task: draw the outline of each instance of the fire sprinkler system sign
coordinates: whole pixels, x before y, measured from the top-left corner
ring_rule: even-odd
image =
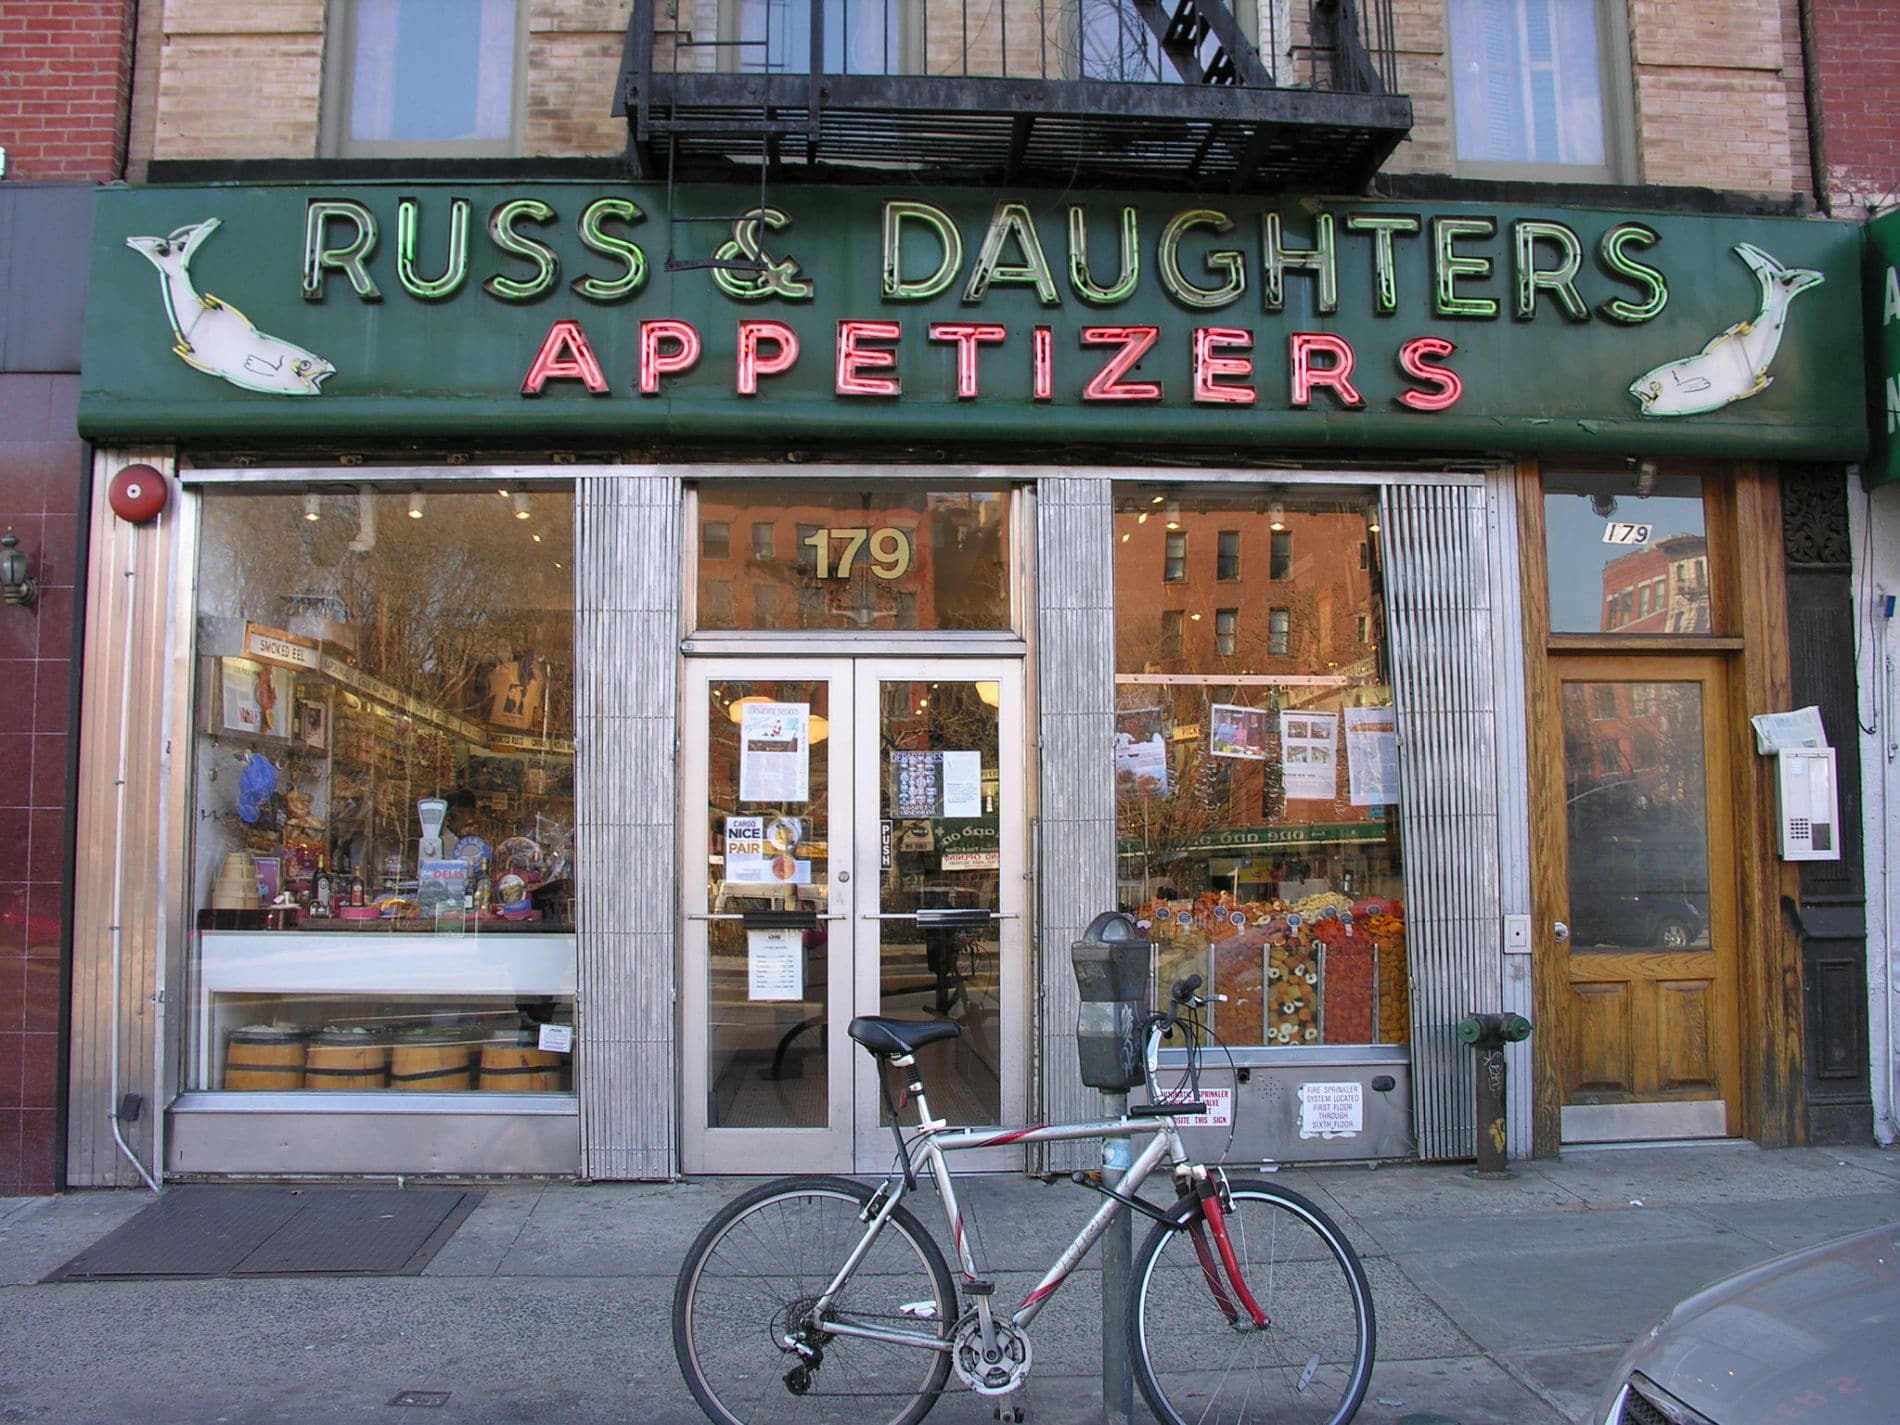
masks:
[[[556,182],[121,189],[98,195],[80,426],[92,438],[296,437],[730,438],[741,407],[748,436],[1249,445],[1642,451],[1856,458],[1867,444],[1858,367],[1857,230],[1830,222],[1573,209],[1321,200],[959,193],[797,188],[766,207],[734,188],[667,190]],[[671,268],[670,254],[717,263]]]

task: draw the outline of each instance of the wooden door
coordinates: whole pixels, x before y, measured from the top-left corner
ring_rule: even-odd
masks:
[[[1722,662],[1708,657],[1558,657],[1549,664],[1562,731],[1562,759],[1544,774],[1560,781],[1543,804],[1562,806],[1562,827],[1552,828],[1561,864],[1547,868],[1548,903],[1559,909],[1551,933],[1565,965],[1560,1057],[1562,1073],[1561,1133],[1564,1142],[1722,1136],[1740,1131],[1735,845]]]

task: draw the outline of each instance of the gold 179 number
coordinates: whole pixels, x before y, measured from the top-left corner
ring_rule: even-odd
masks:
[[[909,571],[912,556],[910,538],[905,530],[894,527],[881,527],[874,530],[820,528],[801,542],[814,549],[815,557],[815,577],[821,580],[850,578],[856,557],[869,545],[870,572],[881,579],[894,580]],[[843,544],[838,558],[833,562],[834,540]]]

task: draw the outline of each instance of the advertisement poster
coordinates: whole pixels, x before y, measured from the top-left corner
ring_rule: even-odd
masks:
[[[224,730],[282,739],[288,736],[289,717],[285,716],[293,690],[290,674],[266,664],[240,658],[223,658],[222,662],[222,718]]]
[[[905,751],[891,753],[896,817],[908,819],[938,817],[966,818],[982,816],[981,753],[972,751],[926,752]]]
[[[810,862],[797,860],[794,855],[800,834],[799,819],[786,817],[736,816],[725,818],[725,879],[728,885],[768,884],[807,884],[810,880]]]
[[[1212,704],[1210,708],[1210,733],[1209,752],[1214,756],[1263,761],[1267,759],[1270,722],[1268,710],[1225,704]]]
[[[809,798],[809,704],[772,703],[748,703],[743,705],[740,739],[740,801],[805,803]]]
[[[1163,724],[1163,709],[1156,708],[1118,709],[1115,766],[1118,788],[1149,796],[1164,795],[1168,792],[1169,772],[1168,746]]]
[[[748,981],[748,999],[752,1001],[796,1001],[804,998],[804,951],[801,931],[794,929],[753,929],[747,931]]]
[[[1395,805],[1400,799],[1397,752],[1396,711],[1389,707],[1347,708],[1344,713],[1350,804],[1356,806]]]
[[[1337,714],[1284,712],[1280,716],[1284,794],[1288,800],[1333,800],[1337,794]]]

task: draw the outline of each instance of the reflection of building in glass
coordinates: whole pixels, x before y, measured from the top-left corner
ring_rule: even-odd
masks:
[[[1601,630],[1628,633],[1708,633],[1711,629],[1706,536],[1680,535],[1664,538],[1609,563],[1603,570]]]

